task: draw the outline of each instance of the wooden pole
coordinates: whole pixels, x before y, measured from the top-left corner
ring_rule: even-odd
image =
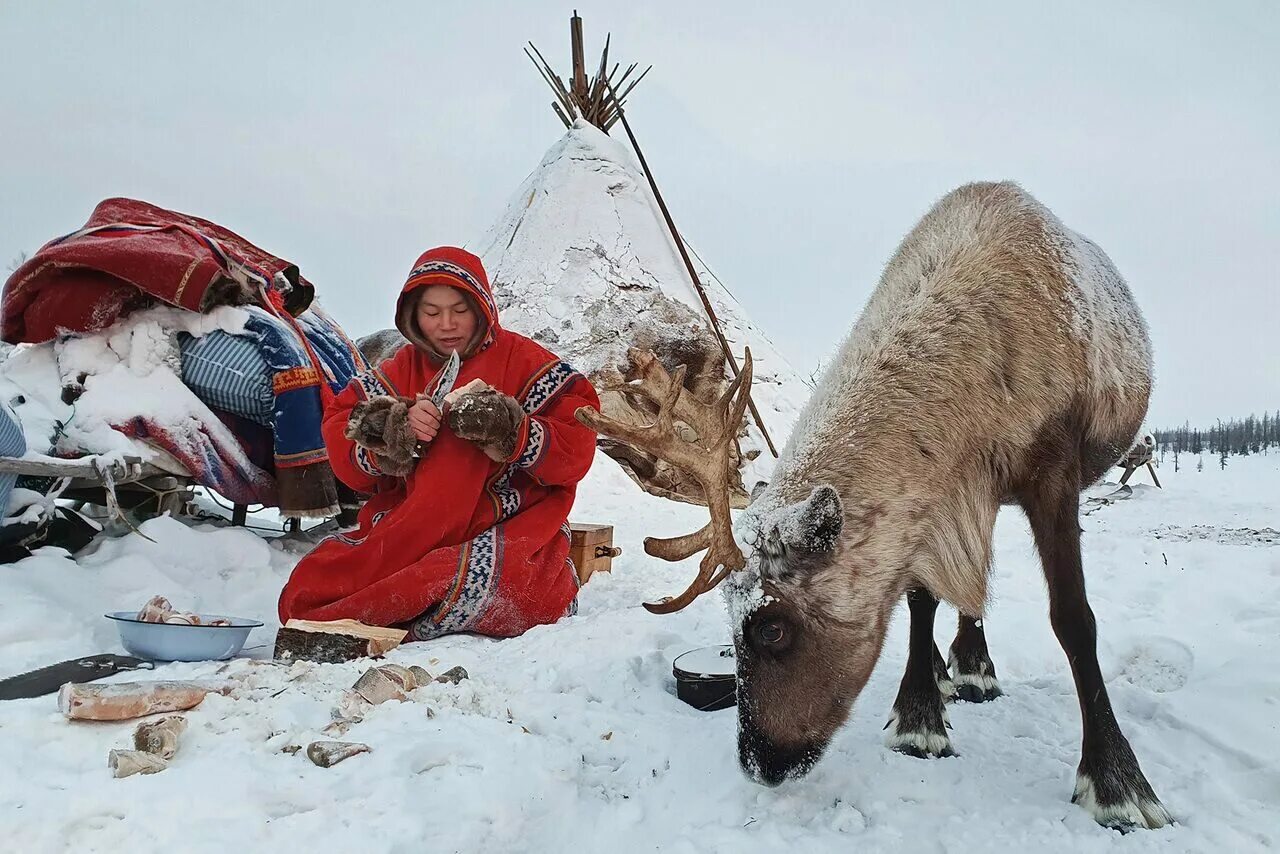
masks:
[[[615,90],[610,84],[609,89],[617,117],[621,122],[631,144],[636,152],[642,168],[687,270],[693,285],[707,313],[716,336],[735,377],[739,375],[739,367],[720,329],[717,317],[703,287],[649,167],[625,116]],[[777,459],[778,453],[748,389],[748,406],[773,456]]]
[[[582,20],[575,10],[571,20],[572,75],[571,82],[573,95],[580,112],[585,114],[588,106],[587,97],[588,93],[583,40]]]

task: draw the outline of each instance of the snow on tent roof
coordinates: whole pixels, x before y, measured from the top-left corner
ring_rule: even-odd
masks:
[[[688,386],[701,397],[710,397],[726,380],[727,366],[700,301],[645,178],[626,147],[583,119],[578,119],[520,186],[502,215],[476,246],[490,277],[505,326],[536,339],[598,381],[611,369],[625,370],[628,347],[653,348],[669,370],[681,363],[689,364]],[[808,387],[729,292],[695,256],[693,261],[731,349],[739,360],[748,345],[756,362],[752,397],[779,450],[808,394]],[[742,486],[747,492],[759,480],[767,480],[774,461],[756,425],[749,420],[741,445],[745,457],[760,454],[742,468]],[[679,485],[644,483],[650,492],[702,503]],[[630,459],[629,471],[635,477],[637,460]]]

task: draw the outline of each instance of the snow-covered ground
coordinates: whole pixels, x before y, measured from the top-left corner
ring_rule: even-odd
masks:
[[[887,751],[881,731],[905,663],[906,621],[901,611],[876,672],[828,754],[808,778],[771,790],[750,783],[736,767],[734,710],[702,714],[676,700],[670,662],[685,649],[728,641],[723,602],[711,594],[675,616],[655,617],[639,607],[642,599],[683,590],[694,570],[645,557],[641,538],[692,530],[705,510],[641,495],[603,455],[581,490],[574,520],[612,523],[625,554],[583,590],[580,615],[507,642],[460,636],[397,649],[387,659],[438,672],[462,664],[472,677],[458,685],[431,684],[407,702],[378,705],[344,737],[369,744],[373,751],[326,770],[283,748],[317,740],[342,692],[366,665],[172,664],[142,678],[230,678],[238,685],[232,697],[211,695],[192,712],[180,753],[163,773],[112,780],[105,763],[110,748],[127,747],[133,724],[70,724],[59,715],[53,697],[0,703],[0,812],[6,851],[150,851],[461,852],[552,851],[1260,851],[1280,846],[1280,468],[1276,455],[1205,463],[1205,470],[1160,468],[1164,491],[1138,486],[1133,497],[1083,516],[1088,587],[1100,627],[1100,653],[1117,713],[1149,779],[1179,825],[1125,836],[1101,828],[1069,801],[1079,749],[1079,710],[1065,659],[1048,625],[1044,589],[1025,523],[1016,511],[998,519],[994,597],[986,628],[1005,695],[993,703],[950,708],[957,758],[925,762]],[[136,607],[160,592],[178,607],[261,618],[247,654],[269,656],[276,597],[297,555],[248,531],[159,519],[142,526],[155,544],[135,535],[103,542],[74,562],[52,548],[0,571],[0,677],[84,653],[122,651],[105,611]],[[937,630],[942,648],[951,641],[946,613]]]

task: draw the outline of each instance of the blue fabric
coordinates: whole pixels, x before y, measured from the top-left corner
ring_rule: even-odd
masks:
[[[184,332],[177,333],[181,352],[183,381],[201,400],[211,407],[238,415],[267,427],[272,427],[274,408],[271,372],[259,351],[258,343],[252,338],[216,330],[202,337],[196,337]]]
[[[21,457],[26,453],[27,447],[24,434],[17,416],[7,404],[0,403],[0,456],[9,457]],[[18,478],[18,474],[0,474],[0,516],[6,515],[11,492]]]
[[[256,338],[260,355],[273,376],[275,451],[277,466],[303,465],[328,460],[320,428],[323,415],[323,402],[319,383],[325,382],[334,394],[339,393],[364,365],[354,344],[349,341],[338,325],[314,303],[297,321],[319,362],[321,374],[317,377],[307,352],[295,329],[285,321],[260,308],[250,307],[245,331]]]
[[[183,382],[209,407],[236,415],[270,428],[274,436],[276,466],[302,465],[327,459],[320,427],[324,409],[318,382],[326,382],[334,393],[340,392],[363,365],[357,365],[358,351],[332,319],[315,305],[296,320],[321,365],[321,375],[317,375],[294,326],[257,306],[245,308],[249,315],[243,334],[229,334],[218,329],[202,337],[179,332]]]

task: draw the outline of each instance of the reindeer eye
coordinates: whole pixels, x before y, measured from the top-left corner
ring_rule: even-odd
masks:
[[[761,643],[770,646],[780,643],[784,638],[786,633],[782,624],[776,621],[767,621],[759,625],[756,630],[756,634]]]

